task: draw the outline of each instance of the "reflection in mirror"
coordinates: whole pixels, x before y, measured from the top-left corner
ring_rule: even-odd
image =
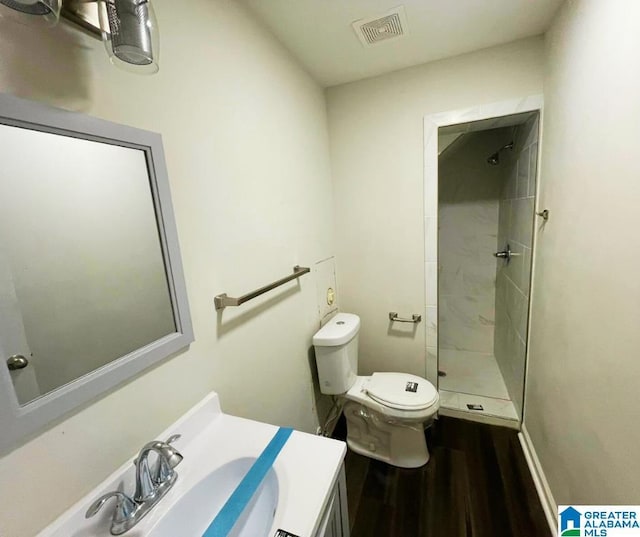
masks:
[[[14,360],[11,375],[19,402],[23,405],[177,330],[145,154],[138,149],[0,124],[0,353],[0,359],[5,362],[13,356],[24,356],[26,363]]]

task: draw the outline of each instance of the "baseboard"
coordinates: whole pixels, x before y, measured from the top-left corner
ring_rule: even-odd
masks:
[[[550,530],[552,537],[558,536],[557,529],[557,520],[558,516],[556,503],[551,492],[549,485],[531,440],[525,425],[523,424],[520,432],[518,435],[528,467],[530,471],[544,511]]]

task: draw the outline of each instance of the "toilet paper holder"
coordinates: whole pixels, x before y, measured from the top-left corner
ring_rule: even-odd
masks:
[[[413,314],[411,318],[403,318],[399,317],[397,312],[389,312],[389,320],[393,322],[414,323],[420,323],[423,317],[419,314]]]

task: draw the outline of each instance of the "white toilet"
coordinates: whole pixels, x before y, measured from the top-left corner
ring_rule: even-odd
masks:
[[[345,400],[344,411],[347,423],[347,444],[355,452],[399,467],[414,468],[424,465],[429,459],[424,430],[433,420],[439,408],[439,397],[436,388],[424,378],[405,373],[375,373],[371,376],[357,376],[359,319],[357,315],[339,312],[313,336],[321,392],[325,394],[342,396]]]

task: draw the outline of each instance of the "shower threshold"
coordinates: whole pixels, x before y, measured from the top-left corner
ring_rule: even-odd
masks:
[[[515,406],[511,400],[495,357],[491,354],[457,350],[439,349],[439,369],[447,374],[439,377],[440,404],[441,414],[489,423],[505,425],[518,428],[519,418]]]

